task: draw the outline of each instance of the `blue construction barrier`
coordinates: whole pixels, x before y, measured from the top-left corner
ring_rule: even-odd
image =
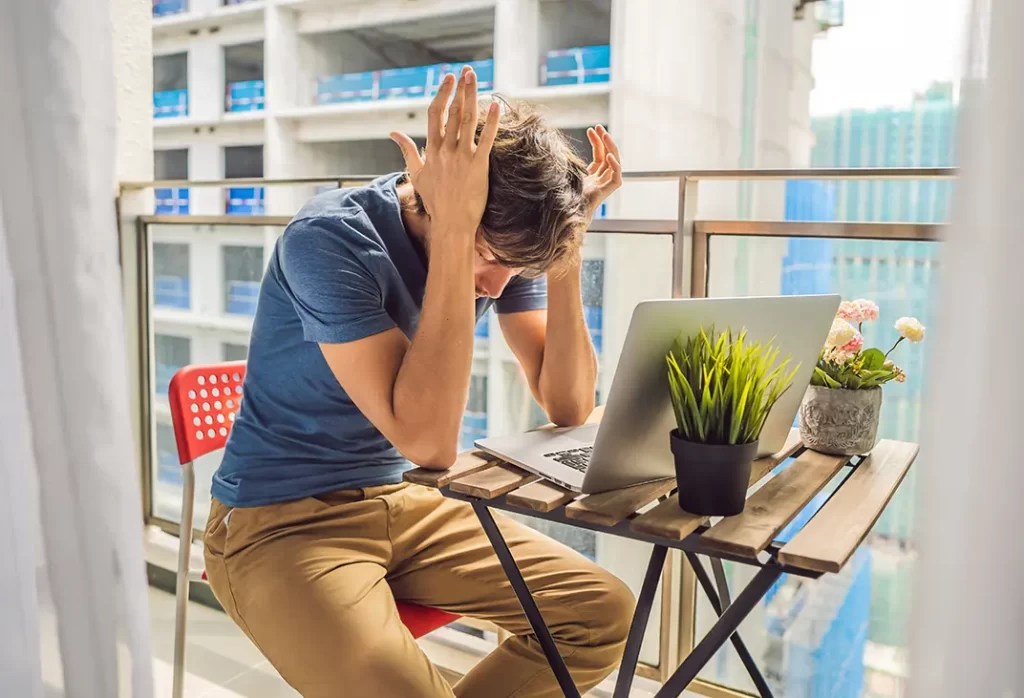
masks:
[[[485,339],[489,337],[489,319],[491,311],[489,309],[477,322],[475,326],[474,335],[477,338]]]
[[[158,118],[181,117],[188,116],[189,110],[189,97],[187,89],[178,89],[174,90],[167,90],[153,93],[154,118]]]
[[[187,188],[159,188],[154,190],[155,200],[155,213],[159,215],[182,215],[189,214],[190,210],[190,190]]]
[[[265,193],[263,187],[233,187],[226,190],[226,213],[230,215],[263,215],[265,211]]]
[[[315,100],[317,104],[326,104],[371,101],[404,98],[428,97],[435,95],[444,75],[449,72],[457,73],[464,64],[472,66],[478,77],[478,92],[487,92],[493,90],[494,70],[493,58],[466,63],[449,63],[327,76],[317,80]]]
[[[152,7],[152,13],[154,17],[160,17],[182,13],[188,11],[188,0],[153,0]]]
[[[227,112],[242,112],[263,110],[265,102],[265,80],[234,81],[227,85],[225,108]]]
[[[549,51],[541,68],[540,82],[542,86],[550,86],[610,82],[610,45],[601,45]]]
[[[170,275],[156,275],[153,280],[154,306],[167,307],[186,310],[190,308],[190,280],[186,277]]]

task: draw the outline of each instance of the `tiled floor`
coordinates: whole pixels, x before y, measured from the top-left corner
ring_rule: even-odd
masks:
[[[185,694],[186,698],[298,698],[299,694],[285,683],[254,646],[226,615],[192,602],[189,612]],[[171,594],[149,587],[150,637],[156,698],[170,698],[172,682],[174,598]],[[47,689],[45,698],[59,698],[64,695],[55,618],[51,610],[47,613],[44,591],[44,614],[42,630],[43,678]],[[120,666],[123,672],[121,683],[123,696],[129,695],[127,650],[122,647]],[[588,695],[607,696],[611,694],[611,680]],[[633,690],[636,697],[652,695],[642,690]],[[638,678],[637,684],[650,683]]]
[[[296,698],[300,695],[286,684],[252,644],[225,614],[191,603],[189,614],[185,694],[187,698]],[[156,698],[170,698],[172,683],[174,597],[169,594],[150,587],[149,594],[151,621],[150,637]],[[52,613],[47,613],[43,629],[43,676],[47,686],[47,698],[63,695],[61,672],[55,623]],[[121,667],[127,672],[127,657],[122,657]]]

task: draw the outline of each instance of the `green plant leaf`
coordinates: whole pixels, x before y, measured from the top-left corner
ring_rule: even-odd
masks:
[[[882,368],[886,360],[883,352],[876,348],[873,348],[862,351],[859,356],[861,362],[864,369],[869,370],[878,370]]]
[[[814,376],[819,380],[823,386],[834,389],[838,389],[842,387],[839,381],[834,378],[821,369],[816,367],[815,369]]]

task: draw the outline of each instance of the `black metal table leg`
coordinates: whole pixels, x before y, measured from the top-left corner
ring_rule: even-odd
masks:
[[[481,501],[473,501],[472,506],[506,574],[540,644],[562,691],[566,698],[580,698],[580,694],[574,683],[523,577],[504,539],[485,502]]]
[[[760,670],[738,632],[731,635],[730,639],[740,659],[762,698],[773,698],[773,694]],[[720,598],[717,594],[703,565],[695,554],[687,552],[687,558],[715,613],[721,618],[724,611]],[[724,586],[727,593],[727,582],[723,570],[720,574],[716,574],[719,590]],[[714,569],[716,560],[712,557],[712,564]],[[719,567],[722,562],[718,561]]]
[[[638,597],[614,691],[613,698],[628,698],[638,659],[658,583],[661,576],[667,552],[666,546],[655,545],[653,549],[640,593]]]
[[[725,574],[723,561],[719,558],[710,556],[709,560],[711,564],[712,571],[716,585],[718,597],[722,610],[716,610],[716,614],[719,615],[731,604],[731,595],[729,591],[728,581]]]
[[[674,698],[679,696],[694,679],[702,668],[708,663],[729,637],[733,635],[740,624],[760,601],[782,573],[782,568],[773,562],[760,569],[744,590],[733,601],[710,630],[658,692],[654,698]]]

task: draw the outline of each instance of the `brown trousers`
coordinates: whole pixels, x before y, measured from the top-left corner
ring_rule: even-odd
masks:
[[[341,491],[281,504],[231,510],[215,499],[205,534],[206,569],[212,588],[223,607],[288,682],[306,698],[402,698],[425,697],[496,698],[558,698],[562,695],[518,601],[470,505],[443,498],[435,489],[403,484]],[[633,595],[622,582],[576,552],[506,517],[495,517],[580,692],[599,684],[619,663],[634,606]],[[395,598],[493,622],[512,634],[451,689],[424,654],[396,615]]]

